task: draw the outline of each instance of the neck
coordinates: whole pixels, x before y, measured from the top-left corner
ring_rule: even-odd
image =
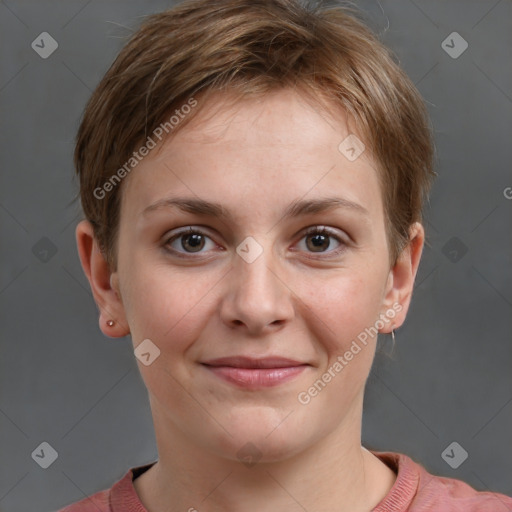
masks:
[[[370,512],[389,492],[396,478],[395,473],[360,444],[360,419],[327,434],[305,449],[285,459],[279,458],[273,462],[259,462],[251,466],[210,452],[196,445],[182,432],[166,422],[158,421],[154,423],[159,451],[159,461],[133,482],[135,489],[148,512],[174,512],[183,511],[216,512],[220,510],[227,512],[256,512],[275,510],[286,512],[301,510],[336,510],[340,512]],[[161,430],[156,426],[165,425]]]

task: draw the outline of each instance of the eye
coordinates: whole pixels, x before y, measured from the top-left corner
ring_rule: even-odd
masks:
[[[214,247],[215,245],[212,240],[202,231],[196,228],[189,227],[188,229],[179,232],[175,234],[166,241],[165,244],[166,249],[174,253],[183,254],[183,250],[185,254],[200,253],[207,243],[208,239]]]
[[[209,241],[211,245],[210,250],[217,246],[206,233],[197,228],[189,227],[176,233],[167,239],[164,245],[166,250],[180,257],[186,257],[187,254],[201,253]],[[305,250],[306,252],[322,254],[325,253],[332,256],[338,255],[346,249],[347,243],[334,231],[322,226],[315,226],[307,230],[301,241],[305,239],[305,249],[299,248],[299,250]],[[332,246],[332,240],[335,240],[336,248],[329,250]]]
[[[316,227],[309,228],[301,241],[305,240],[306,251],[316,253],[327,253],[330,255],[337,255],[344,251],[347,244],[337,233],[325,227],[315,226]],[[333,238],[339,246],[333,250],[327,251],[333,245],[331,241]]]

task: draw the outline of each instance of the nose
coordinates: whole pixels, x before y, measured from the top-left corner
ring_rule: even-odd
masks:
[[[263,251],[251,264],[235,253],[232,269],[226,277],[220,312],[222,321],[231,328],[243,331],[248,335],[262,335],[282,327],[294,317],[293,296],[290,284],[286,282],[285,272],[278,263],[278,259],[269,247],[265,247]]]

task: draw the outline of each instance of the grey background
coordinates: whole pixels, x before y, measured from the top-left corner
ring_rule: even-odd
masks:
[[[97,324],[97,311],[77,256],[73,230],[80,216],[77,205],[69,204],[77,190],[71,159],[73,140],[85,102],[141,16],[173,5],[165,1],[9,1],[0,1],[0,124],[1,140],[0,225],[2,237],[0,279],[1,350],[0,365],[0,511],[5,512],[51,511],[114,484],[130,467],[156,460],[157,455],[146,391],[138,373],[129,338],[113,341],[102,336]],[[427,102],[435,130],[439,173],[425,217],[430,246],[425,249],[408,320],[397,333],[397,346],[391,357],[385,355],[392,345],[384,337],[368,382],[364,415],[363,444],[371,449],[404,452],[435,474],[463,479],[475,488],[512,494],[512,277],[511,264],[512,202],[503,193],[512,185],[512,1],[372,1],[356,2],[366,13],[367,21],[391,47]],[[42,59],[30,46],[42,31],[48,31],[60,46],[48,59]],[[30,456],[44,440],[58,452],[58,459],[45,471]],[[461,56],[453,60],[440,45],[455,30],[470,44]],[[455,440],[470,454],[458,469],[452,469],[440,455]],[[495,511],[507,510],[499,501]]]

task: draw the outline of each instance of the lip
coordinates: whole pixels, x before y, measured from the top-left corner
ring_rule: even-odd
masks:
[[[236,368],[257,369],[280,368],[295,367],[303,365],[306,363],[278,356],[274,356],[262,358],[255,358],[244,356],[232,356],[230,357],[223,357],[203,362],[203,364],[214,367],[227,366]]]
[[[310,365],[302,362],[280,357],[270,357],[259,359],[241,356],[214,359],[201,364],[214,375],[230,383],[246,389],[258,389],[276,386],[282,384],[291,380],[300,374]]]

